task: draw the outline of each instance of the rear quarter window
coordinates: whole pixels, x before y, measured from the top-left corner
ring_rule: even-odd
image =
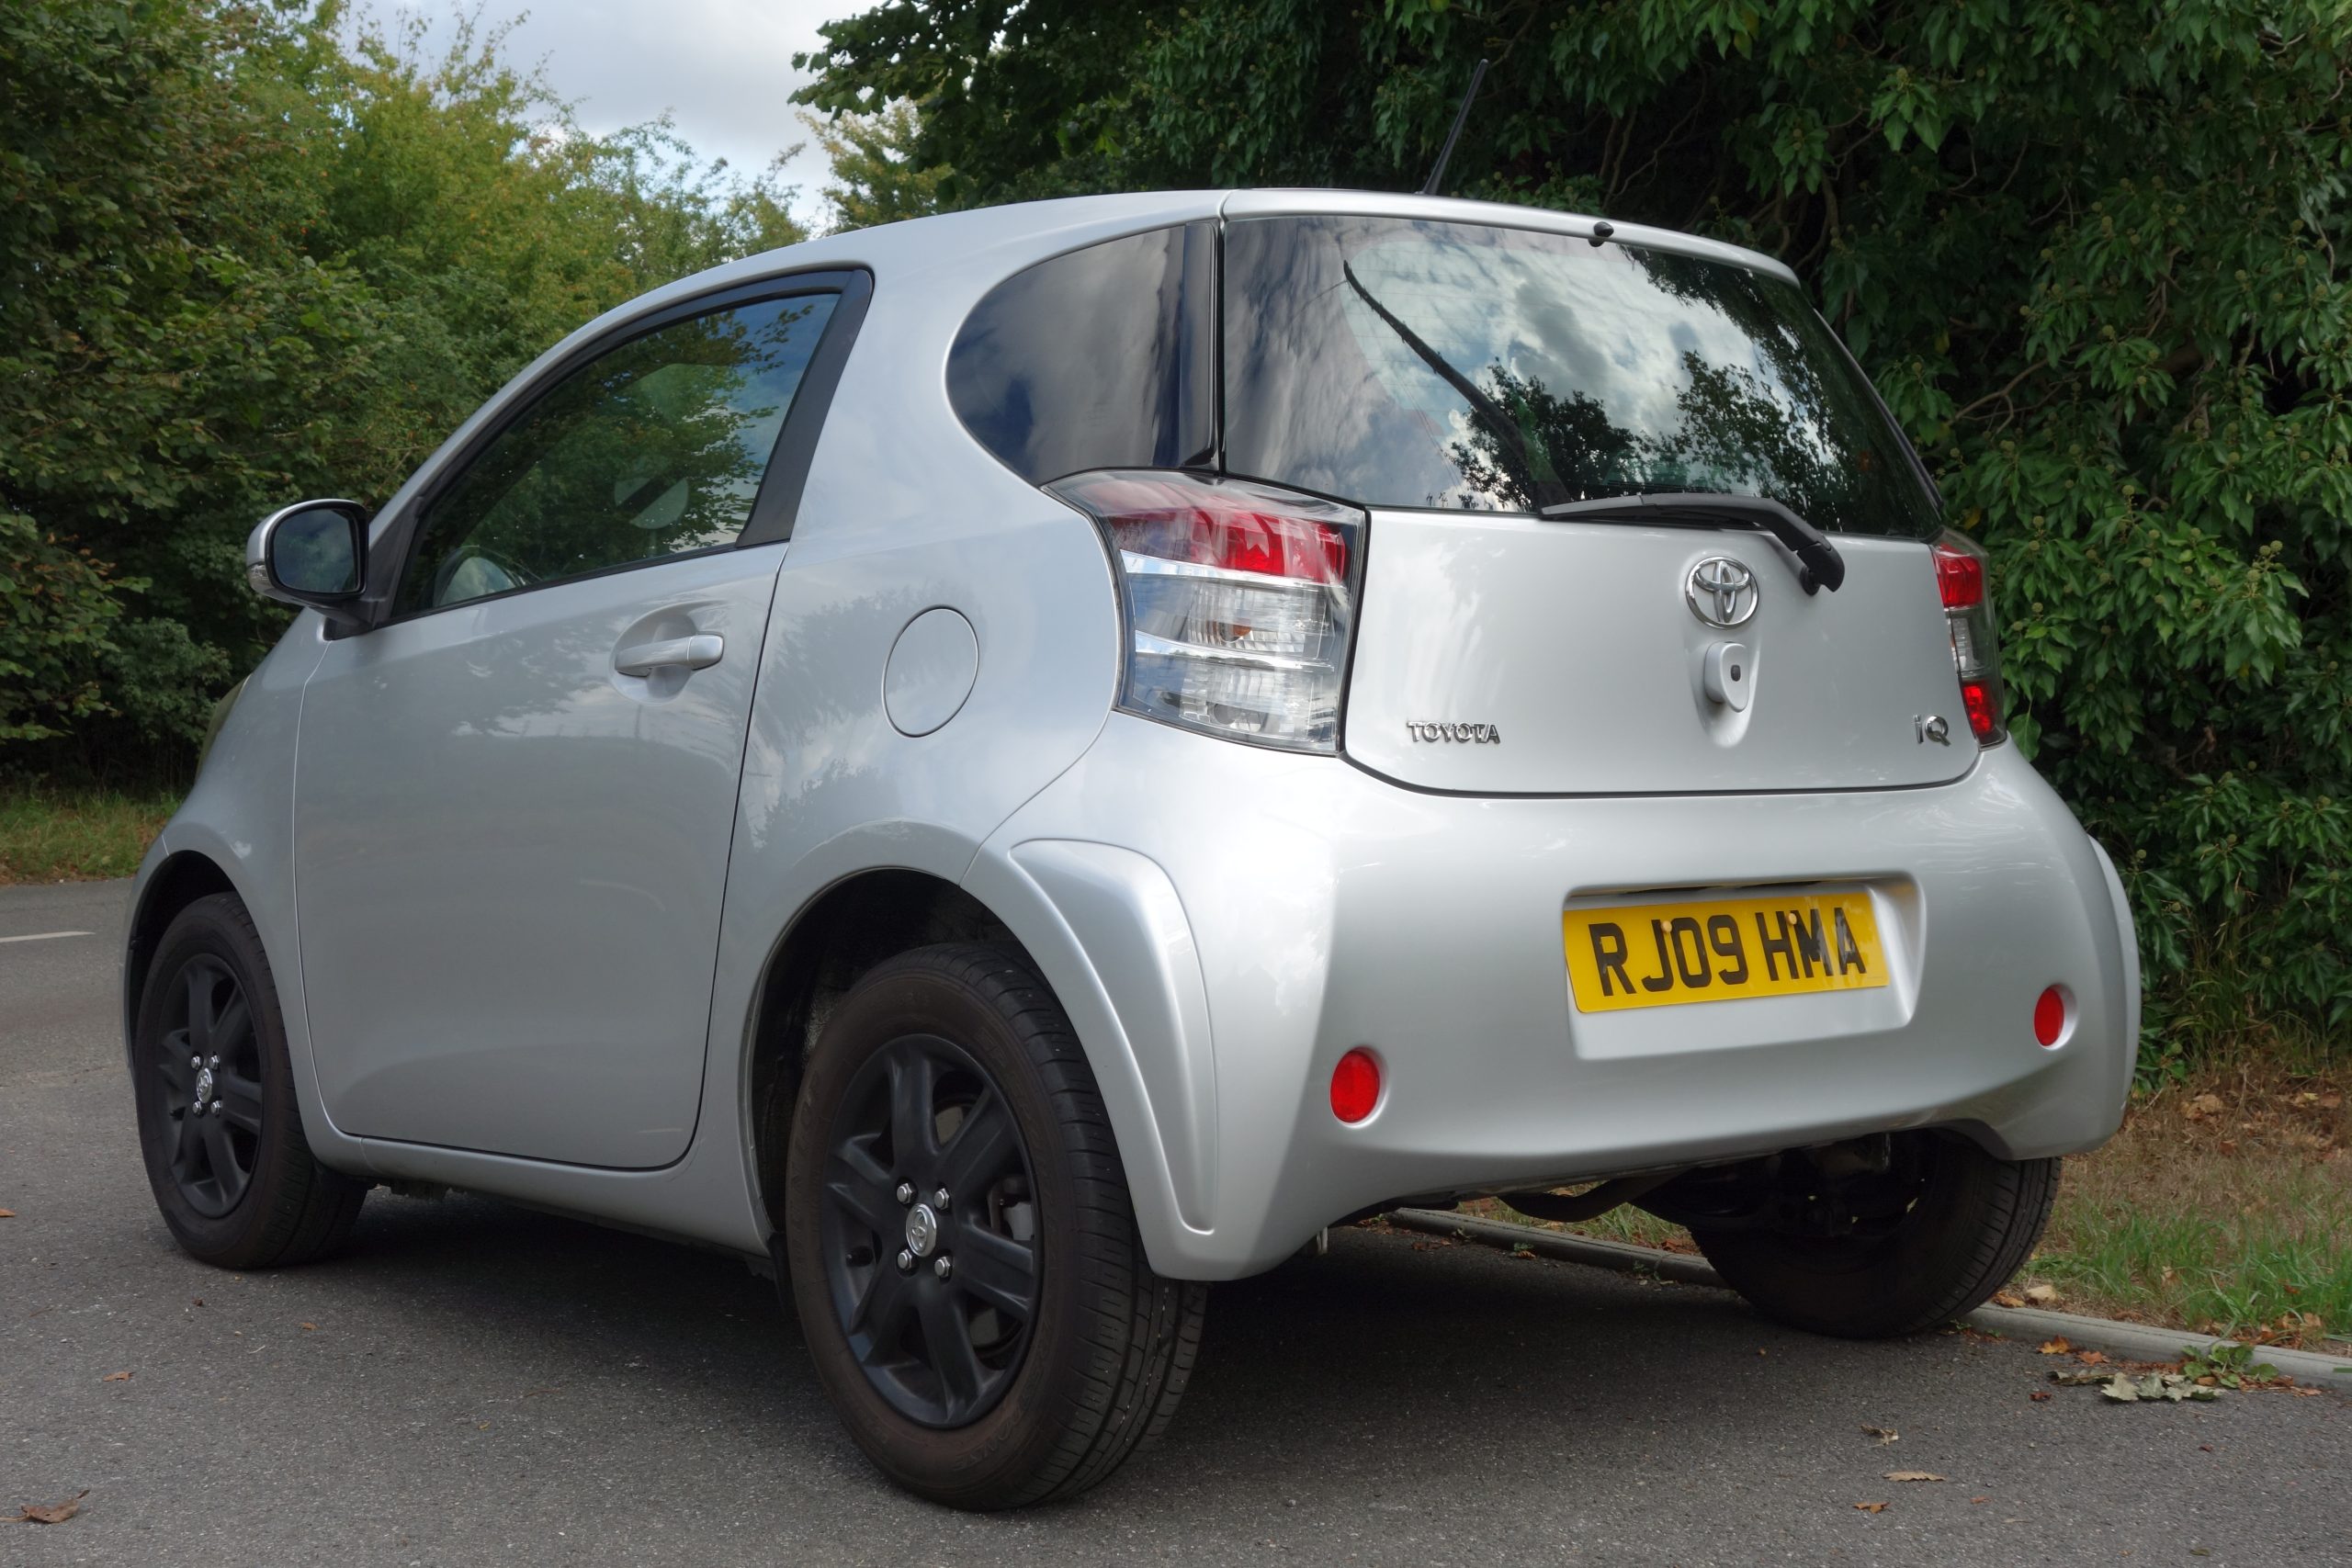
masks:
[[[999,284],[975,308],[954,341],[947,369],[950,400],[965,426],[998,458],[1035,484],[1098,467],[1196,467],[1214,461],[1216,405],[1216,226],[1199,221],[1102,243],[1040,262]]]

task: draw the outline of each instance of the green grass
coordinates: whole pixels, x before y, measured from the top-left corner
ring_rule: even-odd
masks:
[[[2069,1162],[2051,1226],[2025,1277],[2058,1287],[2062,1303],[2202,1331],[2271,1334],[2319,1342],[2352,1339],[2352,1156],[2346,1147],[2352,1122],[2342,1081],[2247,1072],[2204,1088],[2174,1089],[2136,1105],[2123,1132],[2102,1151]]]
[[[130,875],[177,804],[176,796],[166,793],[137,794],[96,790],[78,791],[40,786],[0,786],[0,885],[98,879]]]

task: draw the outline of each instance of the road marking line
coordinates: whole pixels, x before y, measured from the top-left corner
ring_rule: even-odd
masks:
[[[90,936],[96,933],[85,931],[60,931],[51,932],[5,937],[0,937],[0,944]]]

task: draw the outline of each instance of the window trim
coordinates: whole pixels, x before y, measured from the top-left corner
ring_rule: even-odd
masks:
[[[575,348],[532,378],[498,418],[479,430],[438,465],[371,547],[368,581],[374,585],[360,606],[367,621],[351,635],[556,586],[788,540],[817,443],[873,292],[873,275],[863,268],[828,268],[785,274],[689,298],[632,318]],[[746,522],[734,541],[694,550],[660,554],[538,581],[500,592],[401,614],[395,610],[401,583],[417,565],[415,558],[427,510],[494,444],[535,411],[549,392],[581,368],[637,339],[684,321],[746,305],[819,293],[837,296],[834,306],[797,387],[771,453]]]

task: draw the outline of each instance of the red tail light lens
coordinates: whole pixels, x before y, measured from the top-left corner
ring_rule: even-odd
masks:
[[[2005,696],[1992,607],[1986,586],[1985,557],[1980,546],[1960,535],[1947,532],[1930,546],[1939,592],[1946,615],[1963,708],[1973,735],[1982,745],[1996,743],[2005,737]]]
[[[1347,1052],[1335,1066],[1330,1086],[1330,1102],[1334,1115],[1344,1123],[1357,1124],[1368,1118],[1378,1104],[1381,1089],[1381,1074],[1377,1058],[1368,1050],[1359,1046]]]
[[[1257,486],[1210,483],[1189,476],[1107,473],[1066,482],[1061,488],[1082,495],[1120,548],[1162,559],[1314,582],[1344,583],[1348,576],[1351,526],[1296,512],[1294,498]]]
[[[1980,682],[1963,682],[1961,688],[1963,705],[1973,733],[1982,742],[1997,738],[2001,726],[1998,697],[1986,683]]]
[[[1121,706],[1128,711],[1220,736],[1296,750],[1334,751],[1366,518],[1352,508],[1272,486],[1162,471],[1105,470],[1067,478],[1046,488],[1098,519],[1119,570],[1130,639]]]
[[[1932,547],[1941,602],[1948,610],[1973,608],[1984,603],[1984,564],[1976,557],[1949,544],[1939,543]]]

